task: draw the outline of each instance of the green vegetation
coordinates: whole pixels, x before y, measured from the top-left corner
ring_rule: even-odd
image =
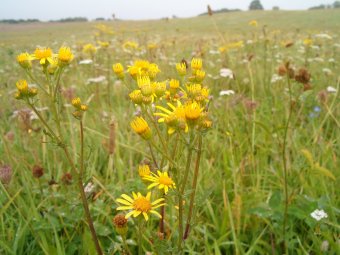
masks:
[[[158,80],[164,81],[177,76],[175,65],[184,59],[189,63],[193,57],[202,58],[206,76],[203,84],[209,87],[211,98],[209,106],[213,127],[203,136],[203,147],[190,235],[183,247],[187,254],[340,254],[340,195],[339,191],[340,83],[340,9],[306,11],[261,11],[237,12],[185,19],[149,21],[125,21],[15,24],[0,24],[0,254],[49,254],[96,254],[82,205],[78,182],[61,147],[51,141],[45,128],[23,101],[14,99],[17,81],[26,77],[31,86],[35,83],[16,62],[16,56],[25,51],[32,53],[39,46],[50,47],[55,53],[63,45],[70,46],[75,58],[65,70],[60,81],[62,99],[60,128],[75,163],[84,156],[84,184],[93,183],[94,189],[86,195],[100,244],[105,254],[122,254],[128,250],[133,254],[138,254],[137,239],[144,244],[140,249],[158,254],[178,254],[172,240],[177,238],[177,201],[168,201],[164,240],[157,232],[158,218],[151,218],[142,234],[137,232],[137,222],[129,219],[127,241],[117,233],[112,223],[118,204],[116,200],[121,194],[146,189],[138,174],[138,165],[150,157],[149,146],[131,130],[130,122],[138,109],[131,103],[125,83],[118,80],[112,70],[112,65],[118,62],[130,67],[135,59],[146,59],[159,65]],[[84,132],[84,155],[80,155],[79,121],[72,116],[71,99],[78,96],[89,106],[83,118]],[[50,123],[55,123],[51,107],[42,108],[47,101],[39,90],[36,104],[40,114]],[[312,214],[316,209],[324,211],[328,216],[318,221]],[[188,210],[191,190],[183,195],[183,207]],[[96,52],[92,54],[82,49],[89,43],[96,45]],[[40,63],[36,62],[32,70],[43,80]],[[126,72],[126,84],[132,88],[135,83]],[[191,172],[188,177],[191,184],[196,176]],[[169,136],[168,142],[173,144],[173,137]],[[166,126],[160,130],[166,135]],[[179,162],[185,161],[184,154]],[[107,48],[103,42],[110,42]]]

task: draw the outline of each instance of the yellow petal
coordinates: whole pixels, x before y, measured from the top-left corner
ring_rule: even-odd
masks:
[[[160,218],[162,218],[162,217],[157,211],[151,210],[150,209],[150,213],[152,213]]]
[[[129,196],[125,194],[122,194],[121,197],[122,197],[128,201],[132,203],[135,201]]]
[[[117,202],[122,204],[130,206],[131,204],[131,202],[125,200],[120,198],[119,198],[115,200],[117,201]]]
[[[125,215],[126,220],[127,219],[132,216],[132,214],[135,212],[133,211],[130,212]]]
[[[133,217],[136,217],[140,215],[141,213],[141,211],[137,211],[135,210],[133,214]]]
[[[155,200],[152,204],[152,205],[156,205],[156,204],[161,202],[164,201],[164,198],[162,198]]]
[[[146,221],[148,221],[149,217],[148,217],[147,213],[143,212],[143,215]]]
[[[117,210],[128,210],[133,209],[133,206],[121,206],[116,209]]]

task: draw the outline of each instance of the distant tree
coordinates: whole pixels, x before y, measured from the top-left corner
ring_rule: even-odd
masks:
[[[309,8],[309,10],[315,10],[322,9],[326,9],[326,5],[322,4],[320,5]]]
[[[333,4],[333,8],[340,8],[340,1],[335,1]]]
[[[273,6],[272,9],[273,10],[277,11],[280,10],[279,6]]]
[[[249,10],[262,10],[264,9],[260,1],[258,0],[254,0],[250,3],[249,8]]]

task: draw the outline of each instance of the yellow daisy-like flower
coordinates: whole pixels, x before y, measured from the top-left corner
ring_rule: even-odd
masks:
[[[248,24],[251,26],[256,27],[258,26],[258,22],[255,20],[251,20]]]
[[[70,48],[68,47],[61,47],[59,50],[58,57],[59,63],[63,65],[67,65],[68,64],[73,60],[74,56],[72,53]]]
[[[306,46],[311,46],[313,44],[313,40],[309,38],[307,38],[303,40],[303,44]]]
[[[138,170],[139,176],[142,177],[142,178],[151,174],[151,171],[149,165],[145,164],[141,165],[139,165]]]
[[[16,59],[17,59],[17,61],[21,67],[29,69],[32,67],[31,61],[35,58],[33,57],[28,53],[26,52],[24,53],[22,53],[18,55]]]
[[[202,110],[203,112],[203,108],[199,107],[201,106],[195,102],[187,104],[184,108],[185,116],[185,117],[188,122],[194,124],[201,116]]]
[[[160,117],[158,120],[159,123],[164,122],[167,124],[168,128],[168,133],[169,135],[173,134],[176,130],[183,130],[188,133],[188,126],[186,122],[185,115],[185,111],[184,107],[181,103],[180,101],[176,101],[177,103],[177,107],[171,104],[172,103],[167,103],[171,110],[165,108],[161,106],[157,106],[155,107],[163,112],[158,112],[153,114]]]
[[[194,70],[201,70],[202,68],[202,59],[198,58],[193,58],[191,62],[191,68]]]
[[[35,59],[37,59],[39,60],[41,65],[47,65],[47,64],[52,62],[53,60],[52,58],[53,54],[52,50],[49,48],[36,48],[35,52],[34,53]]]
[[[133,90],[129,95],[130,98],[133,103],[138,104],[142,104],[143,102],[143,96],[141,92],[141,90]]]
[[[159,189],[164,189],[164,192],[166,195],[170,188],[171,189],[175,189],[176,187],[175,182],[169,176],[167,172],[165,172],[157,171],[157,175],[153,173],[150,175],[143,177],[143,180],[149,181],[153,183],[148,186],[148,189],[158,186]]]
[[[97,50],[95,46],[94,45],[90,43],[91,44],[87,44],[83,46],[83,52],[87,54],[91,54],[89,55],[94,56],[94,54],[95,54]]]
[[[132,216],[135,217],[142,215],[146,221],[148,221],[150,212],[151,213],[161,218],[163,217],[156,211],[154,210],[157,208],[165,205],[163,197],[152,202],[151,199],[151,192],[148,192],[146,196],[143,196],[139,191],[138,193],[132,192],[132,197],[129,196],[125,194],[122,194],[121,197],[116,200],[118,203],[123,204],[116,209],[120,211],[123,210],[132,210],[124,216],[127,219]]]
[[[145,118],[140,117],[136,117],[130,124],[133,130],[139,135],[146,140],[150,139],[152,134],[151,131],[151,130],[148,124],[144,119]]]
[[[184,76],[186,75],[186,71],[187,67],[185,63],[181,62],[182,63],[177,63],[176,65],[176,69],[178,73],[180,76]]]

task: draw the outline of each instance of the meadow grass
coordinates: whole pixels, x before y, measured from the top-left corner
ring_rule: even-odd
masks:
[[[61,80],[65,105],[62,109],[63,117],[61,121],[63,132],[75,162],[80,158],[79,123],[72,116],[71,98],[78,95],[90,107],[83,118],[85,138],[85,183],[92,182],[95,186],[95,193],[89,196],[88,200],[96,231],[105,254],[124,254],[124,243],[112,224],[112,219],[116,214],[116,199],[123,193],[145,189],[143,182],[138,178],[138,164],[144,159],[150,157],[146,144],[134,134],[129,125],[137,109],[130,101],[127,88],[117,80],[111,68],[112,64],[119,62],[126,67],[137,59],[146,59],[159,65],[161,81],[178,76],[174,65],[184,58],[189,62],[193,56],[202,58],[206,77],[203,83],[209,87],[212,98],[208,106],[214,126],[204,135],[200,172],[190,235],[183,245],[186,254],[340,254],[339,195],[339,111],[340,11],[334,10],[315,11],[276,11],[231,13],[185,19],[150,21],[113,21],[101,23],[113,29],[114,33],[94,37],[96,22],[58,24],[0,25],[0,97],[1,101],[0,114],[0,165],[11,165],[13,175],[9,184],[0,183],[0,254],[96,254],[85,219],[75,177],[69,185],[62,181],[62,176],[71,169],[61,149],[50,141],[39,121],[32,118],[24,103],[14,99],[15,83],[25,77],[25,73],[16,62],[15,56],[24,51],[33,52],[38,45],[50,47],[56,52],[62,44],[70,46],[75,55],[74,61],[66,69]],[[176,201],[170,201],[168,216],[165,221],[168,239],[160,240],[155,229],[145,229],[143,249],[157,254],[178,254],[171,240],[176,238],[177,218]],[[297,71],[304,66],[311,75],[311,89],[304,91],[302,84],[285,76],[272,82],[278,68],[288,62]],[[82,52],[83,45],[89,43],[96,44],[98,40],[111,42],[107,49],[98,47],[93,64],[80,66],[79,61],[90,57]],[[129,221],[127,244],[132,254],[137,254],[137,232],[135,222]],[[323,209],[329,217],[317,222],[310,214],[317,209]],[[115,128],[115,153],[109,154],[110,134],[113,123]],[[33,165],[43,165],[44,175],[38,179],[32,176]],[[137,42],[140,49],[124,50],[122,46],[127,41]],[[230,68],[234,74],[233,78],[221,77],[220,68]],[[226,50],[220,48],[242,40],[244,46]],[[40,111],[49,121],[53,122],[53,116],[49,109]],[[101,76],[107,77],[103,82],[92,83],[87,80]],[[188,190],[184,197],[186,210],[192,190]],[[228,96],[220,96],[220,91],[233,90],[235,94]],[[36,107],[46,106],[46,98],[40,97]],[[257,28],[247,25],[252,20],[259,22]],[[312,38],[312,46],[304,45],[303,40]],[[184,153],[178,157],[178,162],[186,162]],[[151,219],[148,226],[156,226],[158,221]],[[150,43],[156,43],[157,49],[147,48]],[[133,80],[128,77],[126,83],[132,86]],[[328,86],[335,88],[335,92],[327,91]],[[38,72],[41,68],[37,66],[33,71]],[[190,184],[194,177],[190,172]],[[285,47],[293,41],[292,47]]]

